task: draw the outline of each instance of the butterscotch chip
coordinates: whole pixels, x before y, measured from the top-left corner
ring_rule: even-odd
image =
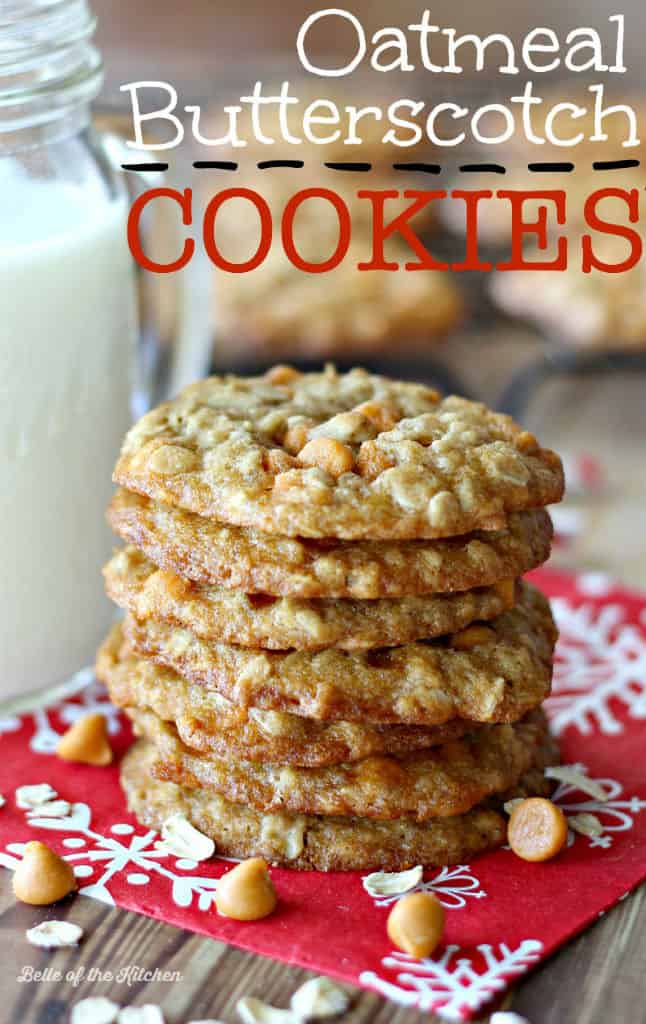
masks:
[[[553,528],[547,513],[542,510],[511,515],[503,531],[480,531],[464,537],[431,541],[378,542],[292,539],[222,524],[120,489],[112,500],[108,513],[110,525],[125,540],[141,549],[156,565],[199,583],[210,583],[241,590],[294,598],[339,598],[370,599],[467,590],[493,584],[502,579],[518,577],[548,559]]]
[[[298,649],[315,650],[332,647],[355,649],[389,646],[445,635],[461,629],[475,620],[493,619],[513,604],[510,593],[497,585],[458,593],[364,601],[321,599],[277,598],[188,581],[167,570],[161,570],[134,547],[130,546],[115,554],[104,569],[108,597],[140,620],[156,619],[187,629],[205,640],[276,650]],[[514,581],[510,581],[510,591],[513,596]]]
[[[56,748],[56,753],[62,760],[98,766],[105,766],[111,763],[113,758],[113,753],[108,738],[106,717],[99,713],[84,716],[74,723],[60,739]]]
[[[431,956],[441,939],[444,931],[444,908],[435,895],[429,892],[409,893],[397,901],[391,910],[387,922],[388,936],[397,948],[419,959]]]
[[[529,452],[537,450],[539,446],[536,437],[531,433],[527,431],[522,431],[519,435],[517,441],[517,445],[520,450]]]
[[[307,442],[298,455],[298,461],[304,466],[316,466],[336,478],[351,471],[354,466],[354,455],[351,448],[337,440],[326,437],[317,437]]]
[[[404,757],[373,757],[357,762],[321,768],[300,768],[216,758],[196,752],[182,743],[175,729],[149,712],[126,709],[139,734],[153,743],[159,756],[154,772],[158,779],[219,794],[229,800],[269,813],[356,816],[386,820],[409,817],[418,820],[462,814],[493,794],[506,792],[533,766],[547,738],[547,724],[543,714],[537,711],[520,723],[483,727],[474,735]]]
[[[259,856],[244,861],[236,866],[219,880],[215,898],[217,909],[221,915],[240,921],[252,921],[267,917],[276,907],[278,901],[276,892],[268,872],[267,862]]]
[[[49,905],[62,899],[77,888],[73,867],[42,842],[32,841],[26,844],[22,859],[15,870],[12,881],[14,894],[19,901],[33,905]]]
[[[295,463],[293,458],[285,451],[281,449],[271,449],[264,453],[264,465],[266,469],[278,475],[285,473],[294,467]]]
[[[289,385],[273,386],[264,378],[215,377],[198,382],[141,419],[127,435],[113,478],[128,489],[206,517],[289,536],[385,539],[432,538],[461,535],[477,529],[501,529],[511,512],[539,507],[561,499],[564,475],[557,456],[541,448],[527,453],[516,445],[521,430],[510,417],[492,412],[483,405],[455,397],[438,400],[435,392],[419,384],[397,382],[356,370],[340,375],[330,366],[323,373],[302,374]],[[398,410],[399,419],[393,429],[380,432],[372,423],[374,438],[349,442],[347,447],[370,466],[389,465],[375,476],[352,470],[335,475],[307,465],[277,473],[267,465],[266,450],[280,448],[291,419],[312,421],[317,438],[324,438],[336,418],[369,401],[386,401]],[[171,471],[161,471],[159,460],[169,463]],[[448,496],[440,506],[434,499],[440,494]]]
[[[568,826],[566,817],[562,810],[548,799],[535,797],[526,799],[515,805],[509,819],[507,832],[509,845],[515,854],[525,860],[533,862],[541,862],[551,859],[559,853],[567,842]]]
[[[216,691],[240,706],[275,711],[286,711],[320,720],[357,719],[385,723],[439,725],[456,717],[485,722],[515,721],[542,702],[550,691],[553,653],[556,631],[546,599],[528,584],[521,584],[517,605],[491,622],[492,638],[472,650],[461,651],[442,639],[374,650],[348,651],[332,648],[317,652],[256,650],[201,640],[191,632],[150,619],[142,623],[129,615],[124,622],[124,635],[133,652],[174,670],[189,681]]]
[[[391,455],[387,452],[366,443],[361,445],[358,452],[356,460],[357,470],[362,477],[371,482],[377,480],[385,471],[394,467],[395,463]]]
[[[386,402],[372,401],[368,401],[357,406],[355,411],[370,420],[375,426],[379,432],[387,431],[391,429],[396,425],[398,418],[398,413],[396,408],[392,405]],[[437,395],[438,400],[441,396]]]
[[[508,606],[511,607],[515,601],[515,597],[516,581],[512,578],[498,581],[494,585],[496,590],[503,600],[505,600]]]
[[[395,725],[376,725],[366,721],[339,721],[323,722],[284,712],[239,707],[217,693],[188,682],[170,670],[130,654],[123,640],[120,626],[116,626],[99,651],[96,668],[98,678],[106,684],[112,701],[122,708],[133,707],[152,712],[163,720],[174,723],[183,742],[196,750],[218,757],[234,757],[244,760],[312,767],[356,761],[375,755],[388,754],[401,755],[435,746],[460,737],[478,727],[459,718],[434,727]]]
[[[493,630],[486,626],[479,624],[473,624],[453,635],[451,642],[453,647],[459,650],[471,650],[477,646],[489,643],[493,640],[495,635]]]
[[[283,444],[287,452],[296,455],[307,445],[310,425],[302,422],[293,424],[288,427],[283,439]]]
[[[297,816],[286,814],[263,814],[246,806],[233,804],[218,795],[158,781],[152,774],[156,758],[153,746],[139,740],[129,751],[122,764],[121,780],[130,809],[144,826],[157,829],[171,813],[182,813],[203,833],[211,835],[221,855],[239,858],[262,856],[270,863],[283,864],[297,869],[398,871],[416,864],[435,866],[454,863],[467,863],[477,854],[504,844],[506,837],[506,818],[497,804],[483,805],[457,817],[436,819],[432,825],[407,819],[388,821],[360,818]],[[544,778],[542,765],[559,759],[554,745],[547,744],[541,754],[541,766],[519,782],[522,795],[549,793],[549,784]]]
[[[300,372],[293,367],[285,365],[276,365],[266,372],[265,377],[270,384],[279,386],[288,384],[297,379]]]

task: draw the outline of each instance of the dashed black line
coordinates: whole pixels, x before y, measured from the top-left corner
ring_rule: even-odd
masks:
[[[394,170],[401,171],[410,171],[418,173],[427,173],[435,175],[440,174],[442,170],[441,165],[437,164],[418,162],[405,162],[401,163],[394,163],[392,166]]]
[[[208,169],[232,171],[238,171],[238,163],[231,161],[193,161],[193,167],[197,169]]]
[[[273,160],[262,161],[257,164],[258,170],[263,170],[277,168],[288,168],[299,169],[304,167],[304,161],[300,160],[284,159],[277,159]]]
[[[156,162],[149,162],[147,163],[132,163],[122,164],[121,167],[123,170],[144,172],[161,171],[167,171],[169,166],[168,163]]]
[[[527,163],[527,169],[533,173],[571,173],[576,169],[576,165],[568,161],[543,161]],[[421,162],[392,163],[393,170],[438,175],[445,169],[439,164]],[[595,171],[607,171],[639,168],[642,162],[637,159],[623,159],[621,160],[594,161],[591,169]],[[502,175],[507,174],[507,169],[504,165],[496,163],[470,163],[461,165],[458,169],[460,173],[492,173]],[[162,172],[168,170],[170,164],[163,162],[142,162],[120,164],[122,170],[138,172]],[[323,165],[330,170],[353,172],[368,172],[372,170],[372,164],[368,162],[327,162]],[[306,163],[302,160],[276,159],[258,162],[256,166],[260,170],[279,168],[303,169]],[[196,169],[209,169],[236,172],[239,168],[239,163],[232,161],[203,161],[193,161],[192,166]]]
[[[324,165],[328,169],[341,171],[360,172],[367,172],[372,170],[372,164],[367,162],[325,162]]]
[[[616,170],[640,167],[640,161],[637,159],[623,159],[625,160],[602,161],[593,161],[593,170]]]
[[[505,174],[507,169],[503,165],[495,163],[472,163],[459,166],[459,171],[463,173],[486,173]]]
[[[534,162],[527,165],[529,171],[539,173],[567,173],[572,172],[575,168],[574,164],[566,161],[560,162],[552,162],[547,161],[543,162]]]

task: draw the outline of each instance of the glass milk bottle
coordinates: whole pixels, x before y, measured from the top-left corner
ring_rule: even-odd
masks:
[[[108,628],[112,613],[102,591],[100,568],[112,545],[103,514],[111,492],[111,470],[128,423],[135,326],[134,276],[126,239],[127,199],[89,125],[89,105],[101,85],[101,60],[91,41],[95,21],[84,0],[0,0],[0,700],[64,682],[93,660],[94,651]]]

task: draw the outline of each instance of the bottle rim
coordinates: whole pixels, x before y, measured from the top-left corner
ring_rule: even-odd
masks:
[[[101,56],[91,40],[97,24],[86,0],[0,0],[0,133],[34,126],[62,116],[75,107],[88,103],[97,95],[103,80]]]

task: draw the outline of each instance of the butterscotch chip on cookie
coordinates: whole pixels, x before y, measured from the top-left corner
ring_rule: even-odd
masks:
[[[390,646],[456,632],[475,620],[490,620],[514,604],[514,587],[492,586],[454,594],[379,599],[372,601],[282,598],[227,589],[207,584],[196,584],[166,570],[161,570],[134,547],[130,546],[114,554],[104,571],[108,596],[142,622],[151,618],[190,630],[197,636],[208,641],[277,650],[297,649],[318,650],[328,647],[356,649]]]
[[[241,707],[230,702],[216,691],[188,682],[169,669],[157,665],[152,661],[131,656],[124,643],[120,626],[116,626],[98,652],[96,670],[98,678],[105,683],[113,703],[122,708],[137,708],[152,712],[163,720],[174,723],[180,738],[189,747],[216,757],[311,767],[350,762],[377,755],[403,755],[456,739],[478,727],[471,722],[455,719],[435,727],[407,725],[379,725],[364,721],[339,721],[323,722],[284,712]]]
[[[218,794],[235,803],[241,803],[261,811],[299,814],[356,816],[383,819],[412,818],[422,820],[465,813],[490,795],[507,791],[532,766],[547,735],[547,723],[543,712],[535,712],[517,724],[483,726],[473,735],[403,757],[379,756],[352,763],[319,768],[299,768],[214,758],[189,749],[181,742],[174,727],[149,712],[127,709],[139,734],[154,743],[159,758],[153,773],[162,780]]]
[[[540,507],[561,499],[564,477],[559,457],[538,445],[518,446],[521,429],[508,417],[458,397],[440,398],[435,391],[419,384],[399,383],[358,370],[339,375],[331,366],[324,373],[302,374],[283,384],[272,384],[270,378],[213,377],[190,386],[176,399],[147,414],[129,431],[115,470],[115,481],[128,489],[208,517],[288,536],[385,539],[430,538],[460,535],[479,529],[502,529],[510,512]],[[322,465],[303,465],[286,438],[297,426],[306,443],[316,438],[345,445],[354,456],[354,468],[335,476]],[[384,431],[375,416],[360,411],[365,403],[379,403],[396,413],[397,423]]]
[[[334,870],[371,870],[398,871],[419,863],[429,866],[468,862],[477,854],[502,845],[506,840],[506,816],[499,801],[485,803],[463,815],[421,822],[406,819],[387,821],[363,818],[299,816],[282,813],[265,814],[239,804],[233,804],[217,794],[183,787],[153,778],[157,756],[152,744],[140,741],[130,749],[122,764],[121,780],[130,810],[144,826],[158,829],[173,814],[182,814],[202,833],[213,838],[221,855],[242,858],[259,855],[271,862],[299,869]],[[553,742],[547,740],[539,754],[537,766],[520,780],[517,789],[520,795],[549,795],[550,783],[543,777],[542,766],[559,761]],[[505,798],[510,800],[516,794],[513,789]]]
[[[491,622],[485,641],[465,650],[452,647],[450,638],[365,651],[340,650],[273,652],[205,642],[187,630],[151,620],[141,623],[129,615],[124,622],[125,637],[134,652],[169,667],[188,680],[218,692],[240,706],[289,712],[323,720],[364,718],[373,722],[437,725],[456,717],[486,722],[516,721],[539,704],[550,692],[553,653],[556,631],[546,599],[528,584],[520,584],[517,606]]]
[[[257,593],[296,598],[349,598],[361,600],[467,590],[520,576],[544,562],[549,554],[553,524],[544,509],[511,514],[503,531],[479,531],[463,537],[426,541],[345,541],[286,538],[256,530],[220,523],[122,489],[118,490],[108,509],[109,524],[124,540],[136,546],[160,567],[192,581]]]

